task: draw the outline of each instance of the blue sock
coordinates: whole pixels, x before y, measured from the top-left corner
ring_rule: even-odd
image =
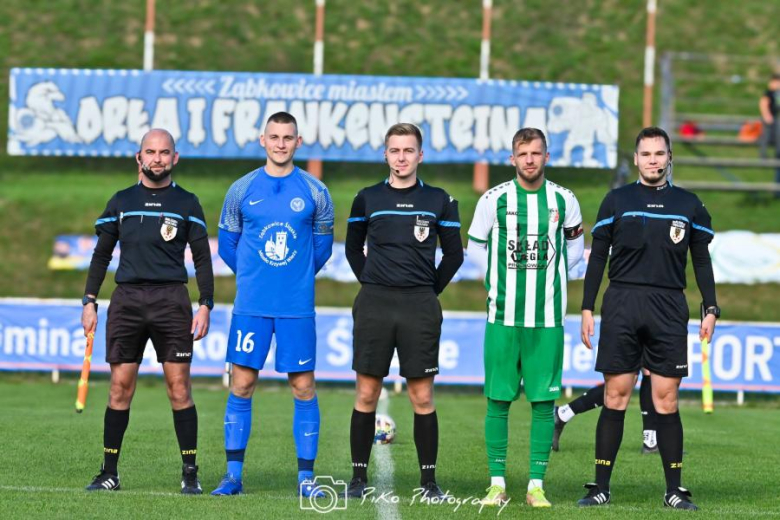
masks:
[[[251,430],[252,418],[252,399],[241,398],[230,393],[227,402],[224,422],[225,444],[227,463],[227,472],[240,481],[242,475],[244,456]]]
[[[317,456],[319,432],[320,428],[320,413],[316,394],[313,399],[306,401],[294,399],[293,433],[295,442],[298,460],[299,480],[313,477],[314,462]]]

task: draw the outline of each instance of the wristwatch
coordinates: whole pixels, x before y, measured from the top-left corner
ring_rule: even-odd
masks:
[[[200,298],[198,302],[200,306],[206,306],[209,310],[213,310],[214,303],[212,298]]]
[[[706,317],[708,315],[714,315],[718,320],[720,317],[721,311],[720,307],[716,306],[711,306],[704,309],[702,318]]]
[[[90,303],[97,305],[96,303],[96,299],[97,298],[86,295],[84,295],[82,299],[82,305],[86,305]]]

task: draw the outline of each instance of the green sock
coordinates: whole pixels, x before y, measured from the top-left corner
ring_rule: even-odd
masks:
[[[530,479],[544,479],[549,460],[554,428],[554,419],[553,415],[554,405],[554,401],[549,401],[537,402],[531,403],[532,409],[532,415],[530,437]]]
[[[508,420],[509,410],[511,403],[510,401],[498,401],[488,398],[487,403],[487,412],[485,420],[485,438],[488,460],[489,473],[491,477],[505,476],[506,468],[506,461],[508,442]]]

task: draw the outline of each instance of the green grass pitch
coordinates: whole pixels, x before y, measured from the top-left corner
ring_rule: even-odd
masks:
[[[242,518],[323,518],[313,511],[302,511],[294,491],[296,483],[295,452],[291,432],[292,402],[288,389],[278,384],[261,385],[255,397],[253,429],[247,454],[244,479],[246,495],[238,497],[179,496],[180,464],[170,411],[162,381],[143,377],[139,384],[120,460],[121,492],[88,494],[83,488],[100,467],[103,412],[108,386],[104,379],[92,383],[86,412],[74,414],[75,380],[68,378],[56,386],[40,375],[1,374],[0,379],[0,408],[3,416],[0,439],[0,518]],[[479,518],[533,516],[540,517],[649,518],[680,514],[662,508],[663,478],[658,455],[640,455],[641,418],[635,401],[629,410],[623,444],[613,479],[613,504],[597,510],[578,510],[574,502],[583,495],[582,484],[592,479],[594,429],[598,414],[594,412],[575,418],[562,435],[561,452],[553,453],[545,485],[553,510],[534,511],[523,503],[527,478],[529,407],[522,397],[511,410],[508,491],[513,501],[500,513],[465,503],[460,506],[411,504],[418,477],[412,431],[412,411],[405,395],[391,395],[387,410],[397,423],[398,435],[395,444],[374,448],[370,472],[371,483],[380,487],[375,493],[392,492],[399,501],[350,502],[346,509],[327,514],[334,518]],[[780,480],[780,452],[775,448],[780,425],[776,401],[741,407],[717,402],[715,414],[705,417],[696,401],[682,406],[686,440],[684,484],[692,489],[695,501],[707,517],[780,517],[780,507],[775,488]],[[439,483],[462,501],[483,496],[488,480],[483,441],[484,400],[477,390],[440,389],[436,399],[440,422]],[[353,397],[351,387],[320,385],[322,428],[317,473],[349,480],[349,421]],[[226,392],[215,380],[198,380],[193,391],[200,417],[198,464],[204,491],[209,492],[218,482],[224,470],[222,422]]]

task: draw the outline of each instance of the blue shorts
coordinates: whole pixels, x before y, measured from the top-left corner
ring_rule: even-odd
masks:
[[[316,363],[316,339],[315,318],[271,318],[233,314],[231,322],[226,358],[227,362],[259,370],[264,367],[271,345],[273,335],[275,339],[275,370],[280,373],[306,372],[314,370]]]

